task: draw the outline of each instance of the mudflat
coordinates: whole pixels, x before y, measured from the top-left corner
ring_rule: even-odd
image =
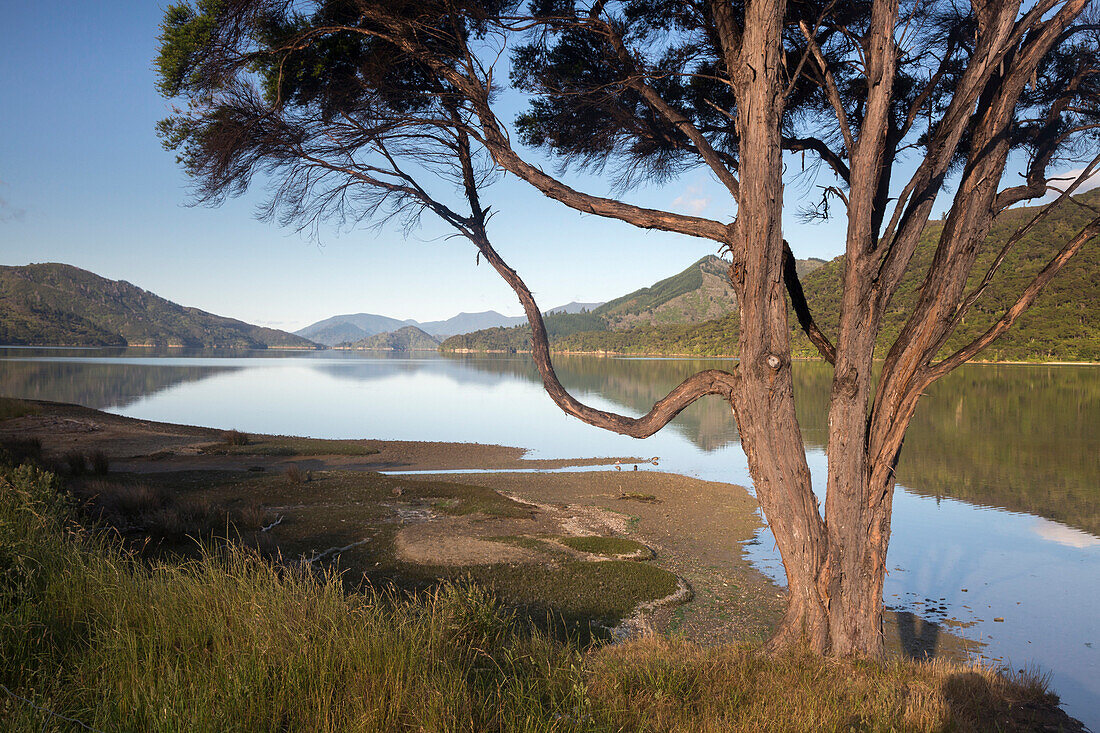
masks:
[[[574,623],[593,623],[620,636],[655,631],[707,644],[766,639],[782,615],[785,592],[749,563],[742,550],[762,526],[756,502],[746,488],[651,470],[606,470],[614,463],[647,465],[632,457],[572,460],[526,460],[523,448],[481,444],[370,440],[322,440],[289,436],[245,435],[237,432],[132,419],[74,405],[8,399],[0,424],[0,441],[38,441],[43,459],[65,471],[73,456],[103,455],[109,467],[101,477],[80,471],[68,481],[92,509],[149,547],[184,552],[193,547],[198,517],[209,527],[233,526],[234,536],[275,557],[335,568],[351,583],[425,585],[443,579],[470,578],[493,588],[506,601],[537,614],[558,614]],[[945,628],[891,611],[884,622],[888,646],[905,655],[962,658],[975,649]],[[487,469],[495,472],[412,475],[381,472]],[[533,473],[529,470],[602,465],[604,470]]]

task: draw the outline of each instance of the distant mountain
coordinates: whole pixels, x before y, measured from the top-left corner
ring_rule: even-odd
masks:
[[[404,326],[407,322],[384,316],[366,313],[335,315],[294,332],[299,336],[329,346],[345,342],[354,342],[375,334],[393,331]]]
[[[296,331],[297,335],[328,346],[357,342],[375,334],[393,332],[407,325],[415,326],[428,334],[442,339],[454,335],[458,335],[491,328],[505,328],[527,323],[524,316],[509,317],[492,310],[474,313],[461,313],[449,319],[421,323],[413,319],[400,320],[380,315],[365,313],[339,315],[328,318]],[[601,303],[571,303],[550,309],[546,313],[564,313],[574,314],[597,307]]]
[[[603,302],[583,303],[574,301],[559,307],[548,309],[544,315],[565,313],[566,314],[577,314],[583,311],[591,311],[604,304]]]
[[[57,262],[22,266],[0,266],[0,344],[20,345],[113,346],[155,345],[230,348],[317,348],[315,343],[283,331],[260,327],[176,304],[124,281],[113,281],[76,267]]]
[[[451,335],[467,333],[481,329],[513,326],[527,321],[523,316],[513,317],[505,316],[493,310],[475,313],[461,313],[447,320],[418,323],[414,321],[405,321],[412,325],[416,325],[424,331],[435,336],[447,337]]]
[[[414,351],[436,351],[439,345],[439,341],[421,329],[414,326],[405,326],[395,331],[376,334],[351,344],[348,348],[360,350]]]

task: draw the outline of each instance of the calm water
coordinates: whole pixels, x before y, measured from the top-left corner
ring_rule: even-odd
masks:
[[[919,407],[901,459],[885,594],[887,604],[930,620],[957,619],[983,657],[1019,668],[1036,664],[1052,673],[1054,686],[1069,712],[1100,731],[1100,450],[1100,367],[966,366],[931,388]],[[534,457],[659,456],[661,469],[709,479],[752,485],[728,407],[716,398],[696,403],[656,436],[642,442],[593,428],[564,415],[545,396],[528,357],[483,356],[387,358],[346,353],[203,352],[138,350],[0,349],[0,395],[74,402],[134,417],[250,431],[332,438],[364,437],[499,443],[530,448]],[[561,381],[579,397],[599,407],[640,414],[688,374],[701,368],[730,366],[721,360],[561,358],[557,360]],[[830,369],[822,364],[795,364],[796,391],[815,487],[825,486],[824,444]],[[784,575],[766,529],[746,549],[762,570],[781,582]]]

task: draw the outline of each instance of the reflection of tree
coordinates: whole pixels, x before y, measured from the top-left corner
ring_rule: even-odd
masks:
[[[98,409],[104,409],[125,406],[143,397],[182,383],[196,381],[237,368],[211,366],[193,367],[171,366],[152,366],[144,364],[110,364],[91,362],[58,362],[10,361],[4,363],[0,376],[0,395],[11,397],[47,400],[79,404]]]
[[[1042,516],[1100,535],[1100,471],[1096,457],[1097,417],[1100,413],[1100,376],[1094,367],[968,365],[933,386],[917,410],[897,469],[900,482],[918,494],[953,498]],[[624,359],[555,355],[560,380],[573,392],[599,395],[639,414],[686,376],[698,370],[723,365],[722,361],[701,359]],[[816,362],[799,362],[794,367],[796,405],[807,445],[824,445],[832,368]],[[701,400],[682,412],[672,426],[703,450],[715,450],[738,440],[728,406],[719,400]],[[470,368],[537,381],[538,375],[529,357],[453,356]]]
[[[932,387],[917,409],[898,468],[899,481],[919,494],[945,496],[1042,516],[1100,535],[1100,469],[1096,446],[1100,398],[1100,375],[1094,367],[1066,367],[973,365],[963,368]]]

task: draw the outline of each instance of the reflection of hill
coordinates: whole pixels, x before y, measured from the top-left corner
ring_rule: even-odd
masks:
[[[89,362],[30,362],[11,361],[4,363],[0,378],[0,396],[47,400],[74,403],[98,409],[104,409],[125,406],[144,396],[152,394],[182,383],[196,381],[233,369],[233,367],[182,367],[95,363]]]
[[[1100,464],[1095,457],[1100,409],[1100,370],[1093,367],[1069,367],[969,365],[934,385],[920,403],[907,437],[898,469],[899,482],[917,493],[929,496],[944,496],[1046,517],[1100,535]],[[732,368],[730,360],[683,359],[653,360],[555,355],[554,361],[562,383],[576,395],[598,395],[639,416],[687,375],[704,368]],[[802,361],[794,366],[796,404],[807,446],[822,446],[826,443],[827,403],[832,374],[831,366]],[[680,414],[672,427],[702,449],[713,450],[737,441],[737,433],[726,404],[716,398],[697,402]],[[539,381],[534,365],[528,358],[454,357],[473,369]]]
[[[596,395],[615,403],[634,415],[642,415],[685,378],[699,370],[711,368],[731,370],[737,362],[713,359],[615,359],[569,355],[554,355],[554,364],[560,380],[575,395]],[[708,398],[697,402],[683,411],[671,425],[693,443],[704,450],[714,450],[736,442],[738,435],[728,405],[720,399]],[[819,444],[824,441],[825,409],[824,396],[828,394],[831,371],[827,366],[815,364],[799,364],[795,372],[799,414],[806,415],[804,422],[808,443]],[[540,381],[536,368],[529,357],[500,357],[447,354],[449,360],[453,359],[473,368],[497,374],[518,377],[534,382]]]
[[[1095,367],[1028,367],[966,366],[932,387],[918,406],[898,467],[899,482],[921,494],[948,496],[972,502],[1044,516],[1100,536],[1100,463],[1097,459],[1097,435],[1100,424],[1100,373]]]

